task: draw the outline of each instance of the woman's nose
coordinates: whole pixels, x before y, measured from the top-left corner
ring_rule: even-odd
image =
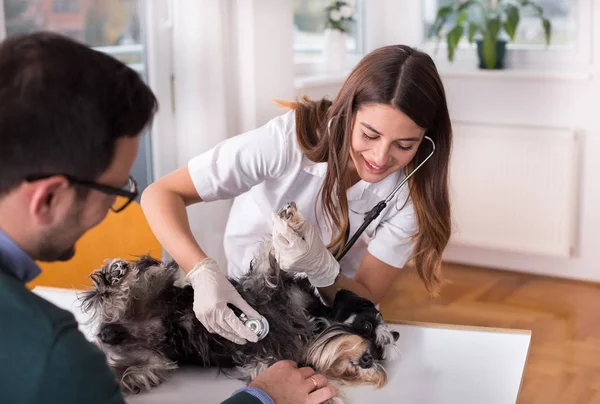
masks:
[[[388,160],[388,156],[389,146],[385,145],[384,142],[380,142],[382,143],[376,147],[375,154],[375,159],[374,163],[378,166],[382,167],[386,165],[387,165]]]

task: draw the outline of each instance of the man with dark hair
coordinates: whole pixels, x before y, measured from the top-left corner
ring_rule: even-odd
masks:
[[[27,290],[25,285],[41,272],[34,260],[61,261],[70,259],[75,253],[75,243],[85,232],[103,220],[109,208],[118,211],[137,196],[137,186],[129,174],[136,158],[141,132],[150,124],[157,109],[157,99],[137,73],[115,59],[59,35],[50,33],[38,33],[6,39],[0,46],[0,361],[0,403],[121,403],[123,399],[103,353],[87,341],[79,331],[73,315],[58,308]]]
[[[77,240],[88,230],[101,222],[109,210],[120,212],[138,195],[137,184],[129,174],[137,155],[141,132],[150,125],[158,107],[154,94],[136,72],[117,60],[58,34],[41,32],[5,40],[0,45],[0,403],[122,403],[123,399],[114,375],[101,351],[85,339],[71,313],[60,309],[29,291],[25,285],[41,272],[35,261],[64,261],[73,257]],[[298,369],[293,362],[281,361],[258,376],[251,386],[244,388],[226,402],[233,403],[320,403],[336,393],[324,377],[307,368]]]

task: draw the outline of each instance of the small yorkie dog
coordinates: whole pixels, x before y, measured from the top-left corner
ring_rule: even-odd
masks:
[[[132,262],[117,259],[109,260],[102,268],[90,275],[95,287],[80,296],[83,310],[92,313],[92,320],[97,326],[97,340],[125,393],[135,393],[150,389],[166,380],[171,372],[181,365],[215,366],[224,372],[247,382],[251,381],[264,369],[279,360],[286,359],[295,361],[301,366],[310,366],[333,381],[348,385],[369,384],[382,387],[388,378],[382,362],[395,359],[399,352],[395,343],[400,334],[390,330],[379,312],[371,302],[345,289],[338,292],[331,307],[324,305],[317,289],[312,286],[304,276],[288,273],[280,269],[272,253],[270,243],[266,241],[252,263],[250,272],[238,280],[231,281],[243,298],[268,321],[270,330],[267,336],[257,342],[238,345],[216,334],[209,333],[196,318],[193,309],[193,291],[191,286],[175,286],[179,269],[176,263],[167,264],[148,256]],[[278,213],[295,229],[303,218],[292,203],[287,205]],[[239,309],[230,306],[238,316],[242,314]]]

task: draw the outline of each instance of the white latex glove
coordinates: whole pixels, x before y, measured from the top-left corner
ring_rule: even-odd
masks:
[[[185,279],[193,288],[194,292],[193,309],[197,318],[210,333],[216,333],[237,344],[244,344],[248,341],[257,342],[258,338],[256,334],[247,327],[243,323],[226,304],[231,303],[251,318],[261,318],[260,314],[253,309],[243,298],[220,270],[215,260],[210,258],[206,258],[195,265],[193,269],[187,274]]]
[[[340,272],[340,266],[336,259],[329,251],[311,224],[301,216],[295,231],[290,227],[286,221],[275,214],[273,218],[272,241],[275,257],[281,269],[290,272],[305,272],[312,286],[323,287],[332,285]]]

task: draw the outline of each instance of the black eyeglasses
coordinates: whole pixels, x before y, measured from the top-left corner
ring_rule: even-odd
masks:
[[[25,181],[31,182],[48,178],[59,175],[64,177],[72,184],[78,186],[96,190],[106,194],[116,196],[115,202],[111,205],[110,209],[116,213],[120,212],[126,208],[138,195],[138,186],[135,180],[132,176],[129,175],[128,184],[121,188],[114,187],[93,182],[94,181],[81,180],[68,175],[56,174],[52,175],[28,176]]]

